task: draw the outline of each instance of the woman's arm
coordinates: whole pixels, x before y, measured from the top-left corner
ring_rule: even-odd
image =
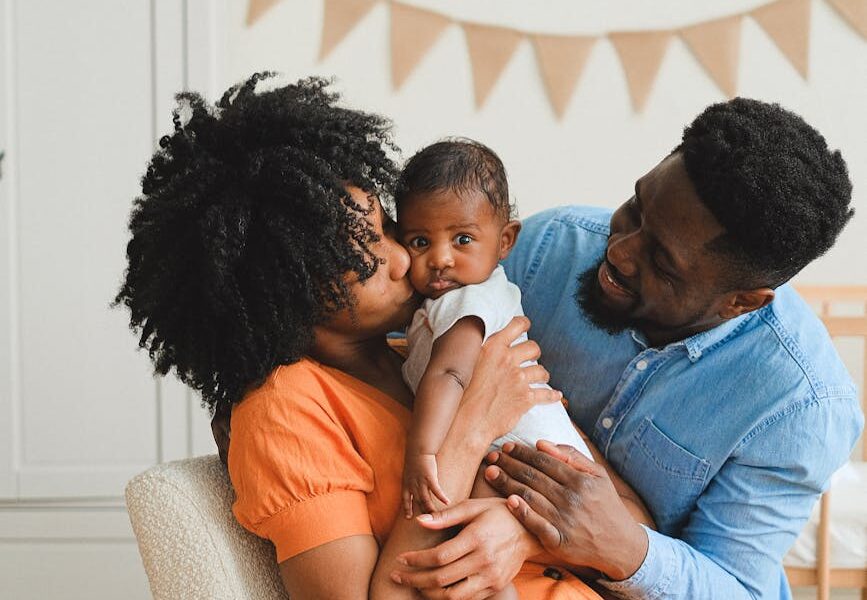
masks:
[[[279,564],[279,570],[284,585],[291,598],[302,598],[306,600],[360,600],[368,598],[368,589],[379,551],[378,545],[372,535],[360,535],[339,539],[319,546],[288,559]]]
[[[433,501],[434,497],[445,503],[449,501],[438,480],[437,454],[441,447],[454,418],[464,391],[470,380],[483,343],[484,329],[482,321],[476,317],[464,317],[456,322],[451,328],[435,340],[428,365],[419,383],[413,406],[413,419],[407,436],[407,440],[402,497],[404,513],[411,519],[413,499],[426,513],[439,507]]]

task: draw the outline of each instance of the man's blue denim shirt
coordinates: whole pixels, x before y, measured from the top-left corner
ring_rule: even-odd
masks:
[[[847,458],[864,424],[855,387],[820,321],[789,285],[781,286],[772,304],[664,348],[647,347],[640,334],[632,330],[613,336],[591,325],[573,300],[579,275],[599,263],[606,248],[611,210],[581,207],[552,209],[525,220],[517,245],[504,264],[508,276],[523,292],[523,309],[533,323],[529,335],[543,348],[541,362],[551,373],[551,385],[565,393],[572,418],[645,501],[660,531],[648,531],[650,545],[644,563],[634,575],[623,582],[603,582],[606,587],[628,598],[741,599],[789,599],[791,595],[780,563],[834,472]]]

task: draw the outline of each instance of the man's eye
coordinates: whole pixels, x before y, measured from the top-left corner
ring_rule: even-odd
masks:
[[[466,245],[470,243],[471,243],[472,239],[470,235],[464,234],[459,234],[455,239],[458,245]]]
[[[427,239],[422,237],[417,237],[410,240],[408,245],[412,248],[416,248],[415,249],[427,247],[429,243]]]
[[[673,285],[673,279],[671,275],[660,265],[658,261],[654,260],[653,263],[655,269],[660,275],[669,285]]]

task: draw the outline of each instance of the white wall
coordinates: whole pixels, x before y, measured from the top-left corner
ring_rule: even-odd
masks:
[[[131,474],[153,463],[213,450],[205,415],[190,394],[173,380],[153,382],[148,362],[125,327],[125,313],[107,309],[122,272],[127,212],[155,140],[171,126],[172,93],[188,86],[214,98],[227,86],[260,69],[275,69],[292,79],[312,74],[335,75],[349,105],[385,114],[394,119],[396,140],[408,153],[444,135],[467,135],[489,143],[504,159],[523,216],[557,204],[589,202],[614,207],[629,196],[634,180],[655,164],[677,142],[681,129],[706,105],[721,99],[715,86],[679,41],[672,44],[645,112],[632,112],[618,60],[607,42],[597,43],[565,118],[557,122],[547,102],[530,47],[522,44],[482,111],[473,107],[471,75],[462,33],[453,26],[442,37],[399,93],[390,91],[387,4],[382,1],[322,65],[317,63],[323,0],[283,0],[252,28],[244,26],[246,1],[233,0],[0,0],[0,150],[6,151],[0,183],[0,598],[143,598],[149,596],[121,499],[123,483]],[[867,284],[867,110],[867,55],[864,42],[821,0],[814,0],[810,81],[805,83],[753,21],[744,24],[741,94],[782,102],[816,125],[850,162],[858,213],[836,248],[799,277],[804,282]],[[548,32],[587,33],[683,25],[761,5],[765,0],[697,1],[549,0],[544,4],[522,0],[412,0],[458,18]]]
[[[230,3],[226,20],[227,34],[221,79],[226,86],[259,69],[279,70],[291,79],[313,74],[335,76],[348,105],[384,114],[394,119],[397,141],[407,154],[444,135],[466,135],[488,143],[504,159],[522,216],[553,206],[575,202],[615,207],[630,196],[635,180],[652,167],[679,141],[682,130],[706,105],[725,99],[680,40],[672,42],[652,94],[642,115],[632,112],[622,70],[612,46],[603,40],[595,46],[563,122],[556,120],[546,98],[531,46],[523,42],[482,110],[474,109],[470,66],[462,32],[454,24],[446,31],[398,93],[391,92],[388,3],[380,2],[322,64],[316,61],[323,14],[321,0],[283,0],[249,29],[244,23],[246,3]],[[809,82],[804,82],[760,27],[750,19],[744,20],[739,94],[780,103],[800,114],[824,134],[832,147],[840,148],[848,162],[855,187],[856,215],[831,253],[806,269],[798,280],[813,283],[867,284],[867,260],[851,260],[867,256],[867,97],[867,44],[822,0],[813,0]],[[429,8],[459,19],[553,33],[597,34],[614,30],[669,28],[741,12],[765,4],[768,0],[655,0],[547,0],[544,5],[524,0],[404,0],[408,4]]]

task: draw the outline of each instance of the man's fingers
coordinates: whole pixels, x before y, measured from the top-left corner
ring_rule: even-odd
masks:
[[[443,529],[468,522],[483,512],[488,508],[490,503],[483,500],[468,500],[448,507],[440,511],[436,511],[418,517],[419,524],[428,529]]]
[[[539,440],[536,447],[543,452],[563,462],[576,470],[593,475],[598,474],[598,469],[599,465],[572,446],[563,444],[554,444],[545,440]]]
[[[550,549],[559,547],[561,540],[560,532],[554,525],[534,511],[527,503],[517,496],[513,495],[507,499],[507,506],[515,516],[529,532],[536,536],[545,548]]]
[[[495,464],[503,469],[514,478],[523,483],[529,484],[532,488],[550,498],[554,497],[554,486],[565,484],[576,477],[574,470],[562,461],[527,445],[508,443],[503,445],[503,450]],[[537,479],[548,485],[533,485],[527,478],[533,476],[532,472],[539,472]]]
[[[496,464],[506,470],[512,476],[519,480],[521,471],[534,470],[540,471],[546,476],[560,484],[568,482],[574,475],[574,470],[563,461],[549,454],[531,447],[519,444],[505,444],[500,457]],[[539,491],[544,491],[534,485],[533,487]]]
[[[484,474],[487,481],[503,496],[518,495],[537,512],[546,516],[552,516],[558,512],[552,502],[541,493],[528,486],[517,481],[513,478],[503,469],[499,467],[501,461],[509,459],[507,455],[500,453],[500,458],[496,466],[492,465],[486,468]]]
[[[461,535],[462,531],[455,537],[429,549],[403,553],[397,557],[398,562],[414,568],[430,568],[441,567],[458,560],[474,550],[476,546],[476,542],[467,535]]]

